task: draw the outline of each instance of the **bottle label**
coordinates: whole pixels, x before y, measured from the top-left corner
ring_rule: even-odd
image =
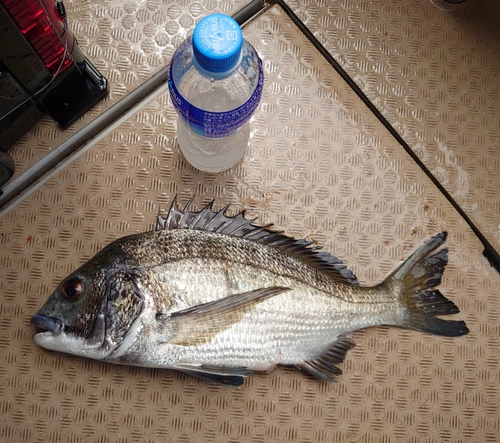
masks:
[[[259,57],[258,64],[259,79],[255,89],[249,100],[239,107],[229,111],[219,112],[212,112],[200,109],[192,105],[181,95],[172,79],[172,63],[169,70],[168,84],[172,101],[177,112],[194,132],[200,135],[213,138],[219,138],[228,136],[232,134],[240,127],[248,121],[260,102],[264,81],[264,77],[262,74],[262,62]]]

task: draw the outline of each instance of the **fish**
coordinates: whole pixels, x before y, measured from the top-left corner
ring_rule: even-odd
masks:
[[[62,281],[40,310],[32,316],[31,323],[37,330],[33,341],[46,349],[118,364],[177,370],[209,382],[240,386],[250,374],[270,372],[280,365],[295,367],[323,381],[335,382],[342,373],[340,366],[355,344],[349,336],[353,331],[381,325],[395,326],[448,337],[459,337],[470,332],[463,320],[444,320],[439,317],[459,313],[459,308],[438,290],[448,258],[448,248],[442,247],[448,233],[441,232],[428,240],[382,282],[373,286],[361,286],[356,277],[342,261],[308,240],[292,238],[268,225],[259,225],[246,217],[244,211],[232,216],[227,213],[229,206],[214,211],[214,201],[198,211],[189,210],[194,197],[182,208],[175,197],[166,217],[158,214],[155,230],[118,238]]]

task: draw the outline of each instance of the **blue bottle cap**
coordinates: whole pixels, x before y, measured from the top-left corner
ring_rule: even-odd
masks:
[[[202,69],[219,77],[226,73],[230,74],[234,67],[238,64],[241,55],[243,38],[239,24],[233,18],[223,14],[213,14],[205,17],[196,25],[193,36],[193,51],[196,62]]]

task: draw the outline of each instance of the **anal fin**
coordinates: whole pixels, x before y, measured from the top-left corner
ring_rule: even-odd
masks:
[[[335,365],[344,361],[347,352],[355,346],[355,343],[345,338],[340,338],[334,342],[328,350],[315,358],[304,362],[296,366],[300,369],[304,370],[315,377],[328,382],[336,382],[336,376],[342,375],[342,370]]]

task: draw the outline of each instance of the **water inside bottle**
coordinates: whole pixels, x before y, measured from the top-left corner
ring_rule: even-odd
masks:
[[[213,112],[220,112],[229,111],[242,105],[252,93],[256,85],[249,85],[247,80],[244,76],[237,72],[227,79],[217,80],[198,76],[194,68],[186,73],[181,80],[179,90],[186,100],[196,107]]]
[[[232,135],[224,138],[210,138],[199,135],[190,130],[181,117],[178,117],[177,134],[179,146],[183,154],[190,164],[203,171],[212,172],[219,172],[230,168],[236,165],[242,158],[246,150],[250,134],[250,124],[248,122]]]

